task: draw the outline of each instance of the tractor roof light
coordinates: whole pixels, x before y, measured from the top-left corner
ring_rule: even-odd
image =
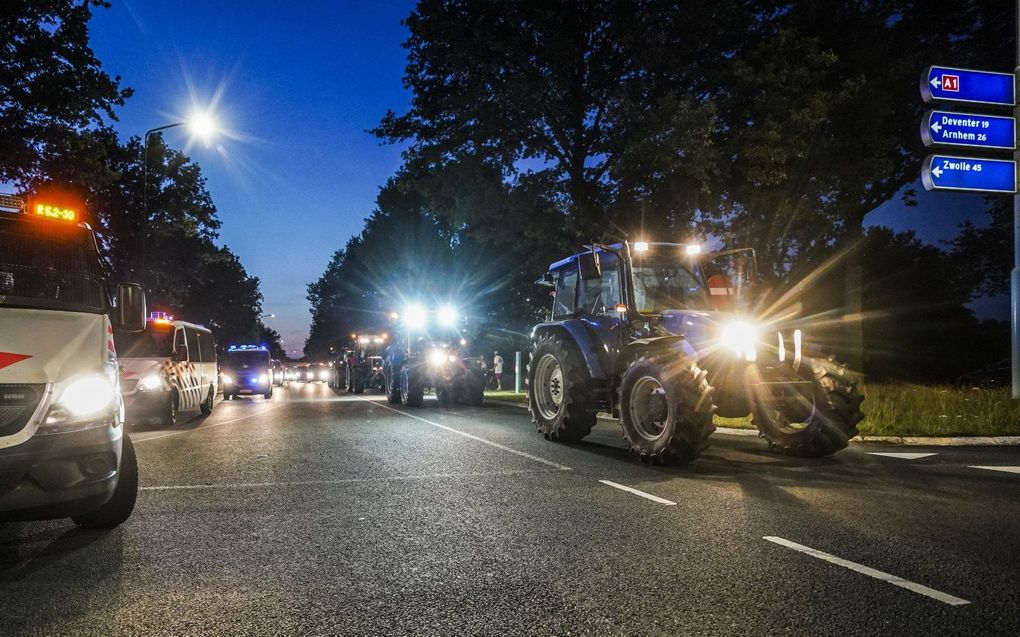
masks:
[[[452,326],[456,323],[459,317],[457,310],[453,307],[449,305],[443,305],[437,309],[437,318],[440,324],[447,327]]]
[[[406,327],[413,330],[419,329],[423,329],[426,325],[428,321],[428,314],[425,308],[419,304],[412,304],[402,313]]]
[[[649,243],[645,241],[638,241],[633,244],[634,252],[643,253],[649,251]]]
[[[702,249],[700,244],[687,244],[686,247],[686,254],[691,255],[697,255],[701,253]]]

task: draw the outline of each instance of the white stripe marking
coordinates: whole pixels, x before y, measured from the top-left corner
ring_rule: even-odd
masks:
[[[868,452],[869,455],[873,455],[894,458],[908,460],[914,460],[937,455],[935,452],[926,453],[888,452]]]
[[[928,597],[952,606],[970,605],[969,601],[881,571],[837,557],[827,553],[775,536],[763,536],[764,540],[789,548],[874,578]]]
[[[986,470],[997,471],[1009,473],[1015,473],[1020,474],[1020,466],[969,466],[969,468],[981,469]]]
[[[599,482],[608,486],[628,492],[658,503],[669,506],[675,506],[677,503],[639,490],[607,480],[599,480]]]
[[[323,480],[270,482],[197,484],[185,485],[156,485],[139,487],[140,491],[200,490],[264,488],[308,486],[322,486],[352,484],[366,482],[406,481],[451,478],[493,477],[537,473],[555,473],[547,469],[535,469],[533,470],[517,470],[494,472],[445,473],[402,476],[390,476],[371,478],[358,478]]]
[[[358,397],[360,400],[371,403],[375,406],[383,408],[408,417],[445,430],[502,450],[564,471],[571,470],[571,467],[565,466],[494,442],[423,418],[416,415],[393,408],[385,404],[381,404],[364,398]]]
[[[141,438],[131,437],[133,443],[139,443],[171,436],[202,431],[255,417],[279,408],[283,404],[278,404],[262,410],[256,413],[246,415],[209,425],[203,424],[193,429],[187,429],[177,430],[155,435],[150,437]]]

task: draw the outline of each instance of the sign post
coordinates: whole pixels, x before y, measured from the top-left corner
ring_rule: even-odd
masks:
[[[1014,250],[1014,266],[1011,272],[1010,282],[1011,306],[1011,393],[1014,400],[1020,399],[1020,195],[1014,194],[1013,200]],[[1020,2],[1017,2],[1015,15],[1016,25],[1016,64],[1014,72],[1014,87],[1020,75]],[[1020,107],[1014,106],[1014,118],[1020,115]],[[1020,160],[1020,151],[1014,150],[1014,161]]]

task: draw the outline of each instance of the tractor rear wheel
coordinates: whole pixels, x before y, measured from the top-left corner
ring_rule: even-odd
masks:
[[[860,409],[863,397],[843,367],[830,360],[820,359],[804,359],[794,377],[798,385],[806,385],[810,388],[802,392],[790,392],[790,397],[777,400],[765,386],[758,386],[767,391],[752,391],[754,405],[753,416],[754,423],[773,448],[786,455],[802,457],[821,457],[830,455],[848,446],[849,439],[858,434],[856,426],[865,416]]]
[[[402,404],[402,397],[400,385],[400,368],[386,367],[388,373],[384,373],[384,378],[385,390],[387,394],[387,401],[391,404]]]
[[[619,392],[621,421],[624,437],[628,442],[632,452],[643,462],[658,464],[673,464],[694,460],[709,445],[708,440],[715,428],[711,420],[715,409],[711,399],[712,389],[706,379],[707,373],[700,369],[692,358],[669,352],[661,355],[647,354],[631,362],[622,376]]]
[[[401,391],[403,395],[404,403],[409,406],[418,407],[423,404],[424,392],[424,388],[418,378],[416,373],[412,370],[403,369],[401,372]]]
[[[544,333],[537,338],[527,370],[527,380],[529,399],[529,409],[533,422],[546,439],[561,442],[575,442],[588,435],[596,422],[596,409],[594,392],[587,368],[580,351],[574,343],[558,333]]]

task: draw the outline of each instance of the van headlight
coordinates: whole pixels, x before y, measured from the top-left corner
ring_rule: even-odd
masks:
[[[759,331],[757,327],[744,321],[738,321],[724,325],[720,333],[720,345],[732,351],[739,357],[752,361],[756,360],[756,348],[759,336]]]
[[[72,431],[105,425],[108,420],[104,417],[112,414],[117,400],[118,388],[115,381],[105,375],[96,373],[77,376],[62,383],[55,389],[56,400],[50,408],[39,433],[55,433],[63,431]]]
[[[162,377],[158,374],[151,374],[142,378],[139,382],[139,389],[143,391],[152,391],[161,389],[163,384]]]

